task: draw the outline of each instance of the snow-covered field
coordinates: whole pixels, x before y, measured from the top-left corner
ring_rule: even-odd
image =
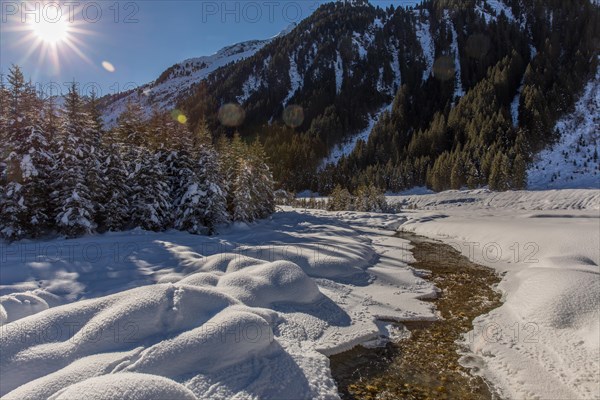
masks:
[[[417,210],[404,212],[408,219],[401,229],[442,240],[477,262],[495,269],[504,275],[498,289],[503,293],[503,306],[476,320],[474,329],[464,340],[472,352],[463,356],[463,363],[493,383],[503,398],[578,399],[596,399],[600,397],[600,190],[566,190],[558,191],[492,193],[486,191],[448,192],[435,195],[396,197],[399,201],[416,206]]]
[[[208,238],[173,232],[158,234],[138,231],[66,241],[26,242],[2,246],[1,287],[2,334],[0,340],[0,395],[8,399],[59,398],[110,398],[135,391],[135,398],[195,397],[202,398],[289,398],[291,393],[298,398],[337,398],[337,389],[329,371],[328,354],[343,351],[358,343],[388,335],[388,325],[374,322],[379,317],[407,320],[436,318],[430,305],[418,299],[434,295],[434,286],[415,275],[406,262],[411,260],[406,242],[390,236],[401,221],[398,216],[384,215],[358,219],[350,214],[337,217],[324,213],[307,214],[288,210],[252,227],[237,226],[220,237]],[[389,226],[389,231],[378,231],[375,226]]]
[[[219,236],[210,238],[174,232],[158,233],[135,231],[70,240],[0,243],[0,369],[0,395],[7,399],[138,398],[338,398],[327,356],[364,342],[375,343],[383,336],[394,336],[394,329],[380,319],[423,320],[436,318],[436,312],[423,299],[434,296],[437,290],[408,265],[412,260],[407,241],[391,236],[401,228],[445,240],[478,261],[506,274],[499,288],[507,301],[502,307],[478,319],[474,332],[464,339],[472,351],[464,356],[465,364],[475,367],[508,398],[599,398],[600,239],[600,191],[567,191],[496,193],[473,191],[393,198],[412,207],[397,215],[291,210],[276,213],[271,220],[249,226],[236,226]]]

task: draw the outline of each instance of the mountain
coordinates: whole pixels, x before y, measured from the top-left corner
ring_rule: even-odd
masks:
[[[279,36],[287,34],[296,24],[292,24],[273,38],[262,40],[252,40],[235,44],[224,48],[209,56],[203,56],[189,59],[168,68],[154,81],[128,91],[106,96],[101,99],[103,118],[106,127],[110,128],[116,125],[118,117],[124,112],[127,102],[135,102],[140,103],[148,118],[154,108],[164,111],[174,109],[178,101],[190,93],[193,87],[217,69],[250,57],[267,44]]]
[[[560,133],[560,140],[555,144],[544,150],[537,155],[528,171],[529,187],[535,189],[590,188],[600,188],[600,169],[598,144],[600,143],[600,69],[598,69],[596,77],[586,85],[582,95],[575,105],[575,110],[559,120],[556,126]]]
[[[573,112],[585,86],[594,78],[598,62],[600,35],[600,10],[597,3],[589,0],[428,0],[412,7],[376,7],[365,1],[326,3],[290,31],[257,48],[254,53],[202,75],[200,82],[178,90],[174,98],[193,130],[206,122],[215,136],[239,134],[249,142],[258,137],[269,155],[274,176],[282,188],[297,191],[307,189],[327,194],[338,184],[354,190],[371,182],[391,192],[424,185],[435,190],[488,186],[494,190],[523,189],[541,151],[557,144],[564,132],[557,124]],[[598,170],[598,161],[591,160],[590,170]]]

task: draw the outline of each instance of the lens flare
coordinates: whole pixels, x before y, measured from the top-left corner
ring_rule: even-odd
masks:
[[[455,64],[454,59],[449,56],[440,56],[435,62],[433,67],[434,77],[439,80],[444,81],[451,79],[455,76]]]
[[[293,128],[297,128],[303,124],[305,116],[304,115],[304,111],[302,107],[298,105],[288,105],[284,110],[283,115],[283,119],[286,125]]]
[[[229,127],[239,127],[243,122],[245,118],[245,112],[243,108],[239,104],[231,103],[224,104],[219,110],[218,118],[222,125]]]
[[[173,119],[181,124],[186,124],[188,119],[187,118],[180,110],[176,109],[171,112],[171,115]]]
[[[107,71],[112,73],[116,70],[113,64],[107,61],[103,61],[102,63],[102,67]]]

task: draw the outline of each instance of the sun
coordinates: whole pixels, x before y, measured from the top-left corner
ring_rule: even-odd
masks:
[[[69,23],[65,20],[60,20],[53,22],[42,20],[35,22],[29,22],[31,29],[37,38],[43,42],[52,45],[57,45],[58,43],[66,41],[69,37]]]

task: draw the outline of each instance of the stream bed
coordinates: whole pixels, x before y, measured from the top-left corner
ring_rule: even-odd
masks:
[[[456,342],[472,329],[472,321],[478,316],[485,314],[501,305],[501,295],[492,288],[502,279],[493,270],[473,263],[450,246],[430,239],[404,232],[397,235],[402,238],[410,241],[413,247],[411,251],[416,260],[411,266],[416,269],[432,271],[428,278],[440,290],[437,298],[432,300],[441,318],[433,322],[403,322],[397,327],[410,330],[409,337],[395,342],[389,342],[385,347],[375,348],[356,347],[349,351],[335,355],[330,358],[333,377],[337,382],[341,399],[457,399],[474,400],[495,398],[483,378],[469,374],[468,370],[459,364],[461,345]]]

